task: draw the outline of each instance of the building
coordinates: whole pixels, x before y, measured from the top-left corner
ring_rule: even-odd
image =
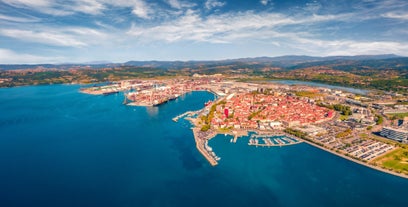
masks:
[[[401,142],[408,142],[408,130],[403,129],[399,129],[388,127],[383,127],[383,128],[380,133],[380,135],[385,137],[391,139]]]
[[[270,122],[270,127],[273,129],[280,129],[282,125],[282,123],[277,121],[274,121]]]

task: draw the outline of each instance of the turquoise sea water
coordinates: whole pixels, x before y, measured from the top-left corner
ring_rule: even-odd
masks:
[[[141,206],[312,206],[408,206],[408,180],[382,173],[359,165],[303,143],[286,147],[258,148],[247,145],[248,138],[240,138],[236,144],[230,143],[230,136],[219,135],[208,143],[221,159],[218,166],[212,168],[203,157],[197,152],[189,123],[183,119],[176,123],[170,119],[186,111],[200,109],[207,100],[214,98],[212,94],[205,92],[194,92],[156,108],[128,107],[122,105],[123,98],[121,94],[109,96],[94,96],[78,93],[79,86],[57,85],[53,86],[22,87],[7,89],[0,89],[0,207],[25,206],[68,206],[114,206],[118,207]]]

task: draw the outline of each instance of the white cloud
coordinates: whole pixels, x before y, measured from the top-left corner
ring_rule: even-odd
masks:
[[[58,16],[62,16],[71,15],[79,12],[94,15],[100,14],[110,6],[125,7],[132,8],[132,13],[137,16],[144,19],[151,19],[150,15],[153,11],[144,0],[78,0],[66,1],[44,0],[3,0],[3,2],[10,5],[15,7],[29,9],[33,9],[39,12],[52,15]]]
[[[324,40],[309,38],[302,37],[294,35],[289,38],[289,46],[298,50],[304,53],[307,53],[313,55],[329,56],[346,55],[367,55],[386,54],[390,53],[402,55],[408,55],[408,42],[381,41],[366,41],[344,40]]]
[[[20,40],[26,42],[30,42],[39,43],[47,45],[82,48],[91,45],[99,45],[104,44],[105,40],[109,38],[109,35],[105,33],[98,30],[88,28],[80,27],[71,27],[54,29],[45,27],[43,28],[38,28],[34,30],[20,29],[0,29],[0,35],[9,37]]]
[[[96,37],[96,41],[100,41],[99,40],[108,38],[108,36],[107,34],[95,29],[80,27],[69,27],[67,28],[63,28],[61,32],[63,33],[76,35],[77,37],[82,38],[95,39]],[[86,42],[90,42],[88,39]]]
[[[204,5],[205,5],[205,8],[209,10],[210,10],[217,7],[223,7],[226,3],[227,2],[223,2],[215,0],[207,0]]]
[[[261,0],[260,3],[265,6],[271,1],[269,0]]]
[[[104,3],[97,0],[77,0],[79,1],[75,1],[75,3],[72,7],[71,9],[74,11],[79,12],[95,15],[102,13],[100,12],[106,9],[106,6],[103,4]]]
[[[151,27],[134,26],[126,33],[136,37],[141,41],[150,42],[161,40],[167,42],[174,42],[186,40],[201,42],[223,43],[232,42],[243,38],[254,39],[262,39],[275,37],[280,33],[278,27],[293,25],[313,24],[319,22],[329,21],[334,19],[339,20],[349,17],[345,15],[312,15],[305,17],[289,17],[281,14],[273,13],[256,13],[252,12],[236,13],[231,13],[220,15],[213,15],[203,18],[195,11],[191,10],[187,10],[184,14],[175,20]]]
[[[186,8],[190,8],[196,6],[196,4],[188,2],[176,0],[168,0],[166,1],[172,8],[179,9]]]
[[[261,42],[265,44],[273,44],[283,48],[290,48],[298,53],[317,55],[352,55],[393,53],[403,55],[408,55],[408,44],[403,42],[389,41],[371,41],[361,42],[353,40],[321,40],[315,31],[310,32],[306,29],[301,32],[297,31],[293,31],[289,28],[299,28],[298,26],[319,24],[323,22],[338,21],[348,21],[354,14],[326,15],[318,15],[298,16],[294,17],[276,13],[256,13],[252,12],[236,13],[229,13],[221,15],[210,15],[205,18],[201,17],[198,11],[188,10],[184,14],[177,19],[156,26],[146,27],[136,25],[132,25],[127,34],[137,38],[136,42],[141,42],[150,43],[160,41],[170,43],[174,43],[183,41],[204,42],[223,44],[240,44],[244,40],[247,42]]]
[[[80,41],[76,39],[71,35],[62,34],[53,32],[33,31],[28,30],[10,29],[1,29],[0,32],[1,35],[6,36],[24,41],[31,42],[35,42],[49,45],[62,46],[78,47],[82,47],[88,45],[84,42]]]
[[[0,48],[0,63],[3,64],[17,64],[15,63],[22,64],[28,64],[49,63],[54,63],[61,62],[62,58],[60,57],[48,57],[35,55],[22,53],[17,53],[11,50],[7,49]]]
[[[181,9],[182,8],[181,3],[177,0],[167,0],[168,4],[172,7],[177,9]]]
[[[31,9],[35,10],[42,13],[49,14],[57,16],[63,16],[72,14],[75,12],[68,10],[70,9],[64,9],[65,6],[62,5],[55,1],[51,0],[3,0],[3,2],[12,6],[20,8]]]
[[[2,0],[6,3],[12,5],[24,5],[32,7],[47,7],[54,3],[53,2],[52,0]]]
[[[328,55],[358,55],[365,54],[369,55],[382,54],[388,54],[390,53],[402,55],[408,55],[408,43],[401,42],[383,41],[364,42],[350,41],[339,41],[331,48],[332,52],[328,52]]]
[[[0,14],[0,22],[1,20],[6,21],[17,22],[24,23],[28,23],[37,22],[40,20],[37,18],[32,17],[30,18],[21,17],[9,16]]]
[[[391,18],[395,19],[408,20],[408,13],[402,13],[388,12],[390,13],[386,13],[380,16],[383,16],[381,17]]]
[[[223,44],[219,48],[240,45],[255,46],[260,45],[262,51],[266,46],[261,45],[273,44],[296,53],[319,55],[343,55],[392,53],[407,55],[408,48],[404,38],[407,31],[402,25],[398,33],[392,25],[386,27],[388,31],[377,31],[375,35],[367,36],[367,42],[359,42],[352,39],[340,39],[352,37],[346,33],[351,30],[343,24],[336,24],[340,21],[346,22],[351,27],[357,27],[371,19],[384,21],[384,17],[401,25],[401,21],[406,21],[408,17],[406,10],[408,3],[402,4],[395,4],[399,0],[369,0],[358,2],[359,10],[352,7],[349,11],[355,13],[339,13],[338,7],[333,6],[332,10],[325,10],[325,15],[317,15],[327,7],[326,2],[304,4],[291,14],[280,13],[256,12],[257,11],[215,13],[208,16],[208,10],[218,9],[227,3],[220,0],[205,0],[200,3],[200,8],[190,0],[161,0],[168,5],[161,7],[159,2],[143,0],[0,0],[13,6],[53,15],[68,15],[79,13],[94,15],[90,20],[99,29],[69,26],[55,17],[54,26],[41,19],[26,15],[11,16],[11,13],[0,14],[0,35],[10,37],[21,41],[38,43],[46,45],[69,47],[78,51],[92,52],[93,48],[103,48],[115,50],[113,45],[132,50],[136,45],[150,48],[159,45],[173,46],[191,42],[200,44],[187,44],[193,49],[195,45],[214,46],[206,43]],[[264,5],[269,7],[274,4],[272,0],[257,0],[258,7]],[[112,8],[124,8],[131,12],[120,13],[110,12]],[[133,23],[130,29],[122,28],[136,17],[140,18]],[[326,25],[335,25],[339,28],[335,31],[329,29]],[[329,40],[335,37],[339,40]],[[388,37],[384,32],[389,32]],[[377,39],[381,36],[382,40]]]
[[[135,3],[134,7],[132,11],[132,13],[141,18],[145,19],[149,19],[151,18],[150,15],[151,11],[149,7],[144,3],[146,2],[140,1],[136,1],[133,3]]]

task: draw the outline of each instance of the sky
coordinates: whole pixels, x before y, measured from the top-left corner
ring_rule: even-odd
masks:
[[[70,0],[0,0],[0,64],[67,63],[90,63],[95,61],[124,62],[132,60],[215,60],[250,57],[294,55],[327,56],[344,55],[395,54],[408,57],[408,0],[251,0]]]

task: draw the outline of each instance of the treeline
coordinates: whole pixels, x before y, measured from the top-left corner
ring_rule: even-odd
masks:
[[[292,128],[287,128],[283,131],[287,133],[303,139],[307,139],[307,133],[299,131],[300,130],[290,129]]]
[[[325,107],[331,109],[333,109],[337,111],[341,112],[342,115],[347,115],[345,116],[352,115],[352,112],[350,106],[348,106],[340,104],[335,104],[331,105],[329,104],[317,103],[318,106]]]
[[[209,112],[206,116],[202,116],[200,117],[204,124],[201,129],[201,131],[208,131],[211,127],[211,121],[214,117],[214,114],[218,105],[225,105],[226,103],[226,101],[221,101],[217,103],[214,103],[211,107]]]

